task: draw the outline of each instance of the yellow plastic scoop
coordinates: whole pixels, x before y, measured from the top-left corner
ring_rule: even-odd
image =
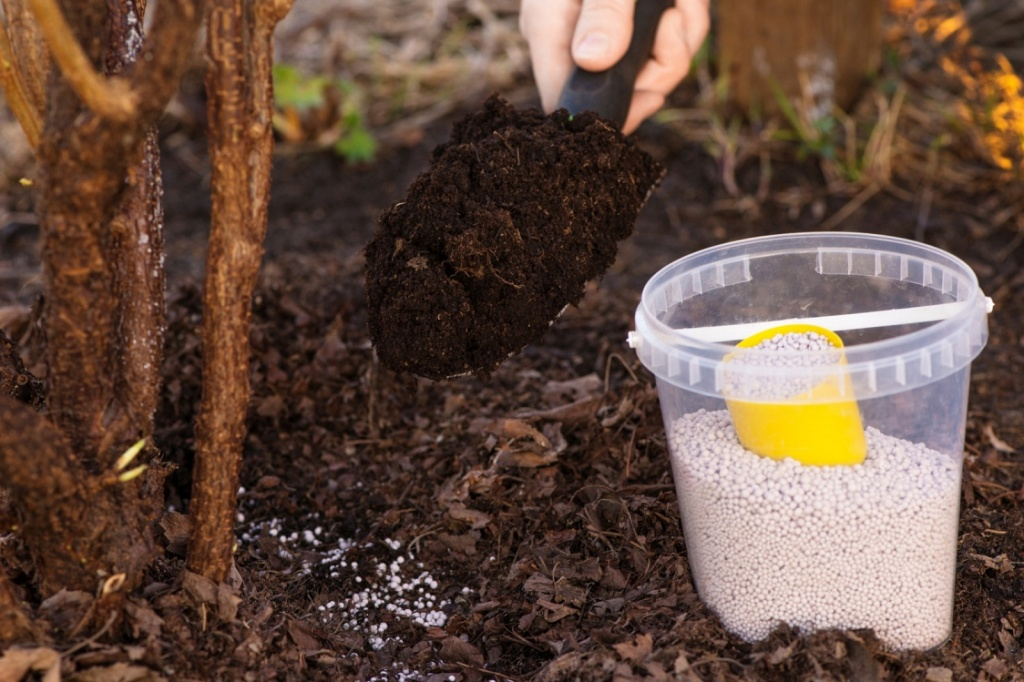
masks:
[[[866,457],[866,441],[860,413],[847,375],[836,373],[810,389],[789,397],[767,399],[758,401],[725,399],[740,442],[748,450],[773,459],[792,458],[804,464],[820,466],[860,464]],[[753,348],[778,335],[816,333],[824,337],[837,349],[843,349],[842,341],[836,334],[822,327],[808,324],[786,324],[759,332],[741,341],[737,347],[747,349]],[[739,360],[742,356],[737,353],[726,358],[726,362]],[[845,358],[840,351],[837,364],[845,364]]]

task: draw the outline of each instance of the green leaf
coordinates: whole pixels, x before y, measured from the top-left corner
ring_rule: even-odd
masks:
[[[354,163],[374,160],[377,148],[377,142],[370,132],[361,124],[353,127],[340,136],[334,145],[334,151],[350,163]]]
[[[324,91],[330,81],[324,76],[308,76],[301,73],[296,68],[286,64],[276,64],[273,68],[274,96],[276,104],[280,107],[290,106],[299,109],[315,108],[324,105]]]

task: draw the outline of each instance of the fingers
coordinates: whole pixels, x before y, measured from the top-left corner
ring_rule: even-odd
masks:
[[[579,0],[522,0],[520,14],[520,30],[529,45],[531,64],[543,108],[548,113],[556,107],[562,89],[573,67],[571,43],[580,10]]]
[[[631,38],[635,0],[583,0],[572,41],[572,58],[581,68],[591,71],[602,71],[610,68],[624,56],[628,48]]]
[[[662,108],[667,97],[656,92],[648,91],[635,91],[631,102],[630,109],[622,129],[623,134],[627,135],[636,130],[642,122]]]
[[[563,87],[575,64],[589,71],[602,71],[612,67],[626,52],[631,38],[635,0],[522,0],[520,12],[520,29],[529,44],[532,68],[544,111],[551,112],[556,106]],[[709,29],[709,0],[676,0],[676,6],[665,11],[659,24],[651,57],[638,75],[629,115],[623,130],[627,134],[664,105],[665,99],[685,76]]]
[[[710,29],[710,19],[709,0],[676,0],[676,7],[682,14],[684,40],[690,52],[691,56],[695,56],[700,49]]]
[[[674,90],[687,74],[693,59],[700,47],[709,28],[709,14],[704,0],[678,0],[677,7],[666,10],[659,24],[651,57],[638,74],[634,95],[626,123],[623,128],[624,133],[629,134],[646,118],[657,112],[664,104],[666,97]]]

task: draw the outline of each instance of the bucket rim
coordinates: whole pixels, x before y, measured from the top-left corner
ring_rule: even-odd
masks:
[[[727,242],[688,254],[664,266],[646,282],[636,313],[636,327],[629,340],[644,365],[660,379],[705,395],[722,396],[722,359],[736,348],[735,344],[701,338],[665,324],[659,317],[672,305],[666,302],[666,291],[674,281],[690,276],[700,296],[703,275],[710,276],[712,288],[750,281],[749,264],[757,258],[800,253],[817,254],[816,268],[826,269],[821,274],[867,275],[883,261],[885,267],[911,271],[906,281],[938,291],[950,301],[939,305],[941,316],[920,329],[891,338],[846,346],[846,365],[840,369],[824,367],[784,368],[762,366],[749,368],[751,380],[771,380],[798,375],[812,385],[840,371],[852,378],[859,398],[886,395],[907,390],[936,381],[969,365],[988,341],[987,318],[992,302],[982,293],[975,272],[962,259],[937,247],[904,238],[856,232],[803,232],[755,237]],[[789,319],[761,321],[764,327],[794,321]],[[897,316],[904,310],[921,312],[922,306],[895,309]],[[798,321],[814,324],[817,318],[809,317]]]

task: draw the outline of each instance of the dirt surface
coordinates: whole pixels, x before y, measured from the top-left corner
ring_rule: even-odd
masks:
[[[1024,516],[1024,419],[1020,378],[1024,373],[1024,229],[1013,183],[970,180],[990,176],[983,162],[943,185],[935,176],[907,174],[871,191],[845,188],[800,154],[730,156],[708,141],[693,141],[667,125],[646,125],[636,142],[668,170],[607,272],[537,340],[489,374],[436,383],[391,371],[378,362],[370,340],[364,253],[381,214],[400,200],[450,133],[454,116],[424,127],[413,145],[389,149],[373,164],[349,165],[327,152],[282,155],[276,164],[267,251],[254,311],[251,408],[237,527],[237,612],[201,609],[181,584],[195,413],[200,393],[200,291],[208,210],[207,166],[202,139],[172,131],[164,137],[170,320],[156,445],[178,469],[168,480],[169,513],[160,525],[166,555],[153,567],[121,625],[101,632],[73,632],[86,598],[68,594],[40,604],[15,536],[0,536],[0,559],[43,632],[14,653],[43,670],[58,666],[69,680],[216,680],[1024,680]],[[654,380],[625,344],[642,286],[661,266],[700,248],[755,235],[814,230],[824,227],[916,238],[965,258],[994,302],[988,346],[973,364],[967,423],[953,631],[949,641],[933,651],[894,652],[866,631],[802,634],[783,625],[763,642],[747,643],[725,631],[693,589]],[[4,224],[0,228],[0,327],[21,348],[29,370],[41,375],[29,307],[39,293],[38,244],[29,189],[16,185],[3,189]],[[928,132],[927,120],[910,117],[914,131]]]
[[[619,241],[631,235],[637,214],[665,171],[628,138],[590,112],[573,117],[563,110],[546,117],[538,108],[518,109],[497,96],[488,99],[480,110],[455,123],[450,141],[434,149],[429,170],[415,180],[406,196],[383,213],[378,229],[366,248],[370,338],[384,367],[436,379],[493,371],[501,361],[541,338],[565,306],[578,304],[587,282],[603,274],[614,261]]]
[[[825,632],[806,637],[782,627],[765,642],[748,644],[727,633],[698,599],[691,582],[653,378],[623,345],[642,285],[653,272],[674,258],[723,240],[816,227],[814,214],[767,200],[753,216],[724,203],[715,159],[659,128],[647,128],[640,142],[670,170],[606,277],[556,321],[545,337],[505,363],[487,380],[467,378],[440,383],[398,375],[378,365],[369,341],[362,252],[382,212],[426,165],[432,142],[391,154],[373,166],[351,168],[325,153],[280,159],[268,250],[256,307],[253,334],[253,400],[238,527],[242,603],[237,621],[204,620],[176,582],[183,536],[174,514],[163,522],[168,549],[122,630],[100,638],[64,662],[68,672],[98,666],[137,666],[168,679],[764,679],[1020,679],[1024,609],[1021,557],[1024,529],[1020,506],[1023,411],[1018,403],[1022,352],[1021,239],[1014,232],[985,227],[997,197],[951,197],[931,207],[924,239],[967,259],[996,303],[990,343],[974,365],[968,426],[954,629],[950,642],[932,652],[893,653],[865,632]],[[171,480],[170,503],[184,510],[199,382],[197,274],[205,221],[194,158],[199,144],[169,152],[165,159],[172,281],[165,393],[158,438],[165,457],[181,467]],[[847,219],[842,228],[912,237],[919,206],[880,192]],[[830,196],[813,164],[792,163],[775,168],[773,193],[798,185],[814,194],[831,214],[847,200]],[[4,245],[5,260],[31,266],[35,238],[31,230],[17,229]]]

